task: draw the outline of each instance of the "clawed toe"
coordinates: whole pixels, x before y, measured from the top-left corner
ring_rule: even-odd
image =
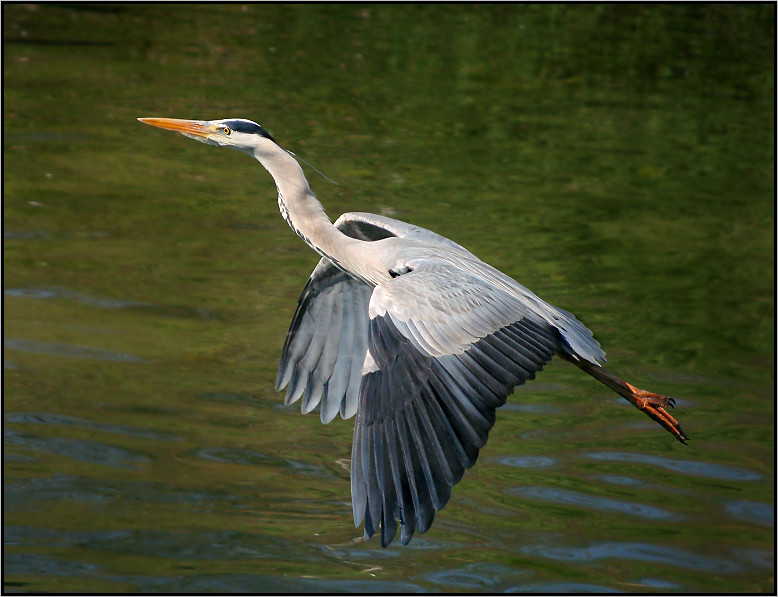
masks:
[[[625,383],[631,395],[621,394],[626,398],[635,406],[661,425],[671,433],[681,442],[687,444],[688,437],[679,425],[678,421],[665,410],[666,407],[675,408],[675,400],[670,397],[658,394],[637,388],[631,384]]]
[[[636,406],[650,417],[661,425],[671,433],[682,443],[686,444],[689,438],[683,430],[677,420],[664,410],[661,406],[655,407],[649,404],[645,401],[643,404],[635,403]]]
[[[664,408],[675,408],[676,400],[670,397],[643,390],[632,385],[610,373],[601,367],[588,362],[584,359],[574,359],[561,353],[559,354],[616,392],[667,430],[682,443],[686,444],[689,438],[677,422]]]
[[[658,408],[668,407],[673,408],[675,407],[675,399],[671,397],[666,396],[643,390],[636,388],[630,384],[626,384],[632,390],[635,397],[643,400],[647,403]]]

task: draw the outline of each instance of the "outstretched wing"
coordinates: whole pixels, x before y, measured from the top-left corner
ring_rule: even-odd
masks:
[[[605,356],[589,331],[572,316],[545,303],[525,288],[480,261],[457,244],[430,231],[374,214],[348,213],[334,224],[349,236],[372,242],[395,236],[430,242],[452,249],[457,258],[444,263],[432,260],[409,262],[400,275],[374,288],[350,276],[322,257],[302,293],[283,349],[276,387],[280,390],[288,385],[286,403],[302,399],[302,412],[308,412],[321,403],[321,418],[326,424],[340,412],[345,419],[357,413],[352,452],[352,501],[356,526],[364,522],[368,538],[380,527],[383,546],[395,537],[399,521],[402,543],[408,543],[415,531],[426,531],[467,468],[473,465],[494,423],[496,410],[518,384],[532,378],[558,350],[590,360]]]
[[[321,258],[303,290],[283,347],[276,382],[276,391],[288,386],[285,403],[290,404],[302,398],[302,413],[308,413],[321,403],[320,413],[322,422],[328,423],[340,412],[343,419],[353,416],[357,409],[362,367],[367,349],[368,302],[373,289],[339,269],[325,258]]]
[[[452,486],[460,480],[465,469],[473,465],[495,421],[495,411],[516,386],[531,378],[561,347],[563,340],[557,329],[532,310],[525,302],[476,276],[449,265],[428,263],[375,288],[370,300],[368,346],[370,353],[361,385],[352,452],[352,500],[356,525],[364,521],[366,537],[374,535],[380,523],[382,545],[387,545],[395,536],[399,520],[403,545],[409,542],[415,530],[423,533],[430,527],[435,513],[447,503]]]
[[[302,292],[283,347],[276,382],[276,390],[287,388],[285,403],[290,404],[301,399],[302,413],[308,413],[320,404],[321,421],[328,424],[340,411],[342,418],[349,418],[356,412],[363,364],[367,349],[368,327],[368,306],[372,288],[342,271],[326,258],[321,258]],[[375,241],[394,236],[423,240],[454,247],[464,252],[459,245],[431,231],[383,216],[365,213],[345,213],[335,222],[335,226],[349,236],[367,241]]]

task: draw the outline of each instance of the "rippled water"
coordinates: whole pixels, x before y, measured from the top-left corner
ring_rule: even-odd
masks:
[[[713,5],[494,6],[142,5],[32,5],[4,5],[4,581],[6,591],[159,592],[771,592],[774,588],[774,7]],[[303,416],[273,391],[276,364],[296,299],[317,258],[278,217],[272,180],[252,160],[139,126],[136,116],[204,117],[241,116],[259,120],[274,136],[339,182],[337,188],[311,173],[311,182],[333,217],[346,209],[384,213],[435,229],[459,242],[590,325],[608,353],[609,368],[639,386],[678,397],[676,413],[692,441],[684,447],[629,405],[567,363],[555,361],[508,399],[484,449],[430,529],[405,547],[364,540],[352,524],[349,478],[352,421],[320,425],[318,414]]]

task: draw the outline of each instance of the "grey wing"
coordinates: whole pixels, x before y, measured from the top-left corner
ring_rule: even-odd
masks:
[[[384,234],[435,243],[437,245],[454,249],[453,255],[450,251],[447,258],[458,261],[459,267],[479,276],[483,280],[504,290],[530,305],[534,311],[559,330],[565,341],[562,350],[575,359],[583,358],[595,364],[606,361],[604,352],[589,330],[572,314],[546,302],[522,285],[502,272],[486,264],[460,245],[432,231],[384,216],[366,213],[355,212],[344,214],[335,224],[343,222],[353,229],[362,228],[369,231],[372,236],[354,236],[368,240],[375,240],[386,237],[376,235],[376,230],[385,231]]]
[[[415,530],[424,533],[431,525],[435,512],[447,503],[452,487],[460,480],[465,469],[473,465],[495,421],[495,411],[518,384],[532,378],[564,343],[558,330],[515,297],[485,281],[451,266],[423,266],[376,287],[370,300],[368,346],[373,361],[362,380],[352,450],[352,501],[356,525],[364,521],[366,537],[372,536],[381,524],[381,545],[387,545],[395,535],[399,521],[402,544],[409,542]]]
[[[334,225],[350,236],[364,240],[376,240],[393,236],[409,239],[428,241],[436,244],[454,248],[474,257],[470,252],[460,245],[449,239],[430,230],[388,217],[364,212],[348,212],[339,217]]]
[[[276,382],[276,390],[287,388],[285,403],[290,404],[302,399],[301,410],[306,414],[320,405],[321,422],[328,423],[340,412],[342,418],[349,418],[356,412],[362,367],[367,350],[368,324],[367,310],[372,288],[342,271],[326,258],[321,258],[302,292],[283,347]],[[454,243],[431,231],[390,218],[366,213],[345,213],[335,222],[335,226],[347,235],[361,240],[374,241],[395,236],[423,239],[459,247]]]
[[[327,258],[322,258],[314,270],[301,295],[283,347],[276,382],[276,391],[288,386],[285,402],[291,404],[302,398],[302,412],[307,414],[321,403],[320,414],[322,422],[329,423],[340,411],[342,418],[349,418],[356,412],[362,367],[367,349],[367,308],[372,289],[336,267]]]

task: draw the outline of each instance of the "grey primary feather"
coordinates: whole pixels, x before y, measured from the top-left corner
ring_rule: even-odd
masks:
[[[545,322],[537,323],[525,317],[507,324],[476,342],[465,352],[436,357],[426,354],[398,329],[392,316],[378,316],[370,320],[369,349],[380,369],[365,375],[361,388],[352,451],[352,486],[355,523],[365,522],[365,535],[370,537],[382,523],[382,545],[387,545],[395,537],[396,520],[401,526],[401,541],[406,544],[416,531],[425,532],[431,524],[436,512],[447,503],[452,486],[460,480],[465,469],[473,465],[495,421],[495,409],[504,403],[513,388],[534,376],[562,345],[562,339],[557,330]],[[527,345],[521,346],[514,338],[524,339]]]
[[[280,390],[288,386],[286,403],[292,403],[303,397],[302,412],[309,412],[321,403],[321,419],[327,424],[342,408],[344,413],[350,412],[347,403],[357,404],[358,384],[353,381],[360,376],[367,345],[367,336],[359,322],[367,319],[367,309],[371,289],[322,258],[312,274],[302,293],[284,344],[275,389]]]

